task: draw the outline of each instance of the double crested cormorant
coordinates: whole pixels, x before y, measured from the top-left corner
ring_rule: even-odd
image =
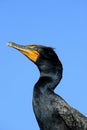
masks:
[[[40,130],[87,130],[87,117],[86,117],[78,111],[70,106],[67,102],[54,92],[54,90],[57,85],[60,81],[62,77],[62,65],[58,57],[52,48],[39,45],[22,46],[14,43],[13,42],[9,42],[8,45],[18,50],[22,53],[32,61],[36,64],[40,72],[40,77],[38,81],[35,85],[34,87],[33,98],[33,107],[36,118],[40,128]]]

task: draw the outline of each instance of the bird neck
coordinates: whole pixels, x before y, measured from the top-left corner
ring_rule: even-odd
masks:
[[[48,72],[49,71],[42,72],[44,71],[40,72],[40,77],[38,81],[35,86],[35,88],[37,88],[44,91],[49,90],[47,89],[54,90],[55,88],[59,83],[62,77],[62,74],[57,67],[56,69],[55,67],[54,71],[53,69]]]

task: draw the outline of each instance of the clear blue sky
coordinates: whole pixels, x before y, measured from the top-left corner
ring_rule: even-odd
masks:
[[[63,78],[61,82],[57,88],[56,88],[55,92],[60,95],[72,106],[77,109],[82,113],[87,116],[87,1],[85,0],[43,0],[45,1],[37,0],[0,0],[0,130],[39,130],[32,108],[32,95],[33,87],[37,80],[39,76],[39,72],[36,66],[23,55],[16,50],[6,46],[6,43],[10,41],[25,45],[32,44],[40,44],[50,46],[54,48],[59,57],[62,62],[64,70],[63,73]]]

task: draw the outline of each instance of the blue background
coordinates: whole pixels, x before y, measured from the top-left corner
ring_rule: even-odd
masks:
[[[56,89],[55,92],[60,95],[72,106],[78,110],[85,115],[87,115],[87,0],[45,0],[44,1],[38,0],[0,0],[0,130],[38,130],[39,128],[36,121],[32,108],[32,97],[33,87],[39,77],[39,72],[36,66],[23,55],[16,50],[6,46],[6,42],[12,41],[23,45],[38,44],[49,46],[53,47],[61,60],[64,68],[62,81]]]

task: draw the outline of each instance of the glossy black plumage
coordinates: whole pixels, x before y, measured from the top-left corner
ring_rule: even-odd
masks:
[[[33,94],[33,107],[36,118],[40,128],[40,130],[87,130],[87,117],[86,117],[76,110],[67,104],[65,100],[63,99],[58,95],[54,93],[54,90],[57,85],[60,81],[62,77],[62,65],[58,57],[52,48],[43,46],[33,45],[34,46],[30,48],[26,46],[25,47],[23,46],[22,48],[27,48],[31,49],[39,54],[35,62],[34,62],[37,66],[40,72],[40,77],[36,84],[35,83]],[[12,43],[10,46],[14,47],[14,44],[16,47],[16,44]],[[31,56],[27,55],[28,58],[31,58],[29,57]],[[18,50],[20,51],[20,45]],[[24,52],[21,53],[25,54]],[[26,49],[25,50],[26,52]]]

